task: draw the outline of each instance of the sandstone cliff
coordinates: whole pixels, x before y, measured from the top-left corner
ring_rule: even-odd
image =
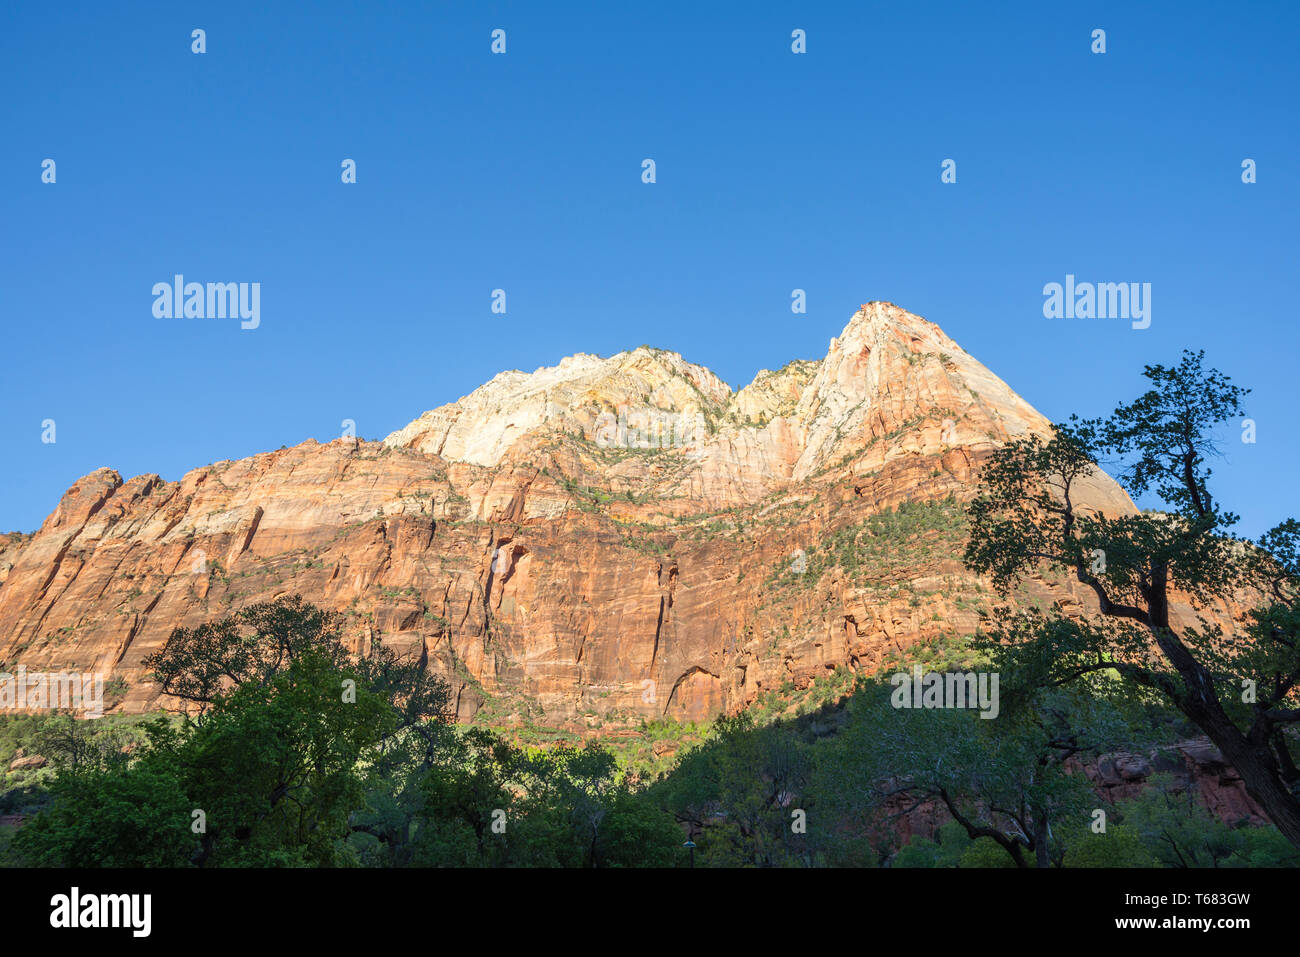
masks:
[[[806,685],[836,669],[871,669],[915,643],[956,641],[973,632],[990,592],[960,562],[963,522],[959,502],[971,494],[981,460],[1008,438],[1049,428],[1045,419],[933,324],[888,303],[863,305],[821,359],[764,372],[739,392],[677,354],[643,347],[607,358],[579,354],[532,373],[504,372],[467,397],[424,414],[380,443],[336,439],[196,468],[176,482],[101,469],[76,482],[34,536],[0,536],[0,660],[12,669],[101,671],[117,677],[118,708],[140,711],[160,702],[140,663],[179,625],[195,625],[252,602],[294,593],[345,613],[358,652],[378,641],[422,657],[452,682],[460,718],[486,709],[495,720],[607,725],[652,716],[699,720],[745,704],[767,689]],[[1134,507],[1116,483],[1098,472],[1085,495],[1087,505],[1117,514]],[[1025,592],[1077,604],[1089,600],[1064,585],[1031,582]]]

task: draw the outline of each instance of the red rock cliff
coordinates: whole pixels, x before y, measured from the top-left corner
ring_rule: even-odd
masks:
[[[293,593],[345,613],[358,651],[377,641],[417,654],[450,679],[462,719],[489,703],[496,713],[571,723],[657,716],[698,719],[743,706],[764,689],[805,684],[835,668],[869,669],[913,642],[972,633],[989,590],[960,564],[960,509],[935,507],[933,527],[882,533],[869,519],[901,504],[969,497],[982,459],[1007,438],[1048,429],[1046,420],[930,322],[878,301],[861,307],[821,361],[797,361],[735,393],[710,372],[672,353],[642,348],[605,359],[582,354],[532,373],[505,372],[460,401],[426,413],[382,442],[317,442],[195,469],[176,482],[100,469],[75,483],[34,537],[0,537],[0,661],[34,670],[101,670],[127,682],[120,708],[140,711],[159,702],[140,664],[180,625],[195,625],[247,604]],[[1124,491],[1099,472],[1086,503],[1112,513],[1133,509]],[[1068,587],[1032,583],[1030,590],[1079,603]]]

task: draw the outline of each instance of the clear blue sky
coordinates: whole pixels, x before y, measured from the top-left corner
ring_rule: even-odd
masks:
[[[176,479],[195,466],[339,434],[343,418],[374,439],[512,367],[530,371],[580,350],[608,355],[644,343],[676,350],[738,386],[794,357],[820,358],[860,302],[884,298],[933,320],[1049,417],[1103,413],[1139,390],[1144,362],[1175,362],[1182,347],[1205,348],[1210,362],[1251,387],[1257,444],[1228,435],[1219,492],[1254,535],[1294,511],[1297,472],[1297,200],[1299,188],[1297,4],[961,3],[431,3],[8,4],[0,23],[3,367],[0,413],[0,529],[34,530],[77,477],[100,466]],[[235,321],[155,319],[151,286],[180,272],[193,281],[261,281],[261,328],[242,332]],[[1070,273],[1082,280],[1151,282],[1153,325],[1141,332],[1118,320],[1045,320],[1042,287]],[[791,314],[790,291],[807,289],[808,314]],[[490,313],[490,291],[507,290],[508,314]],[[340,183],[342,159],[357,160],[358,184]],[[507,30],[507,54],[490,54],[490,32]],[[808,53],[790,53],[792,29],[807,30]],[[1257,160],[1258,183],[1241,184],[1240,162]],[[939,182],[944,158],[958,161],[957,184]],[[191,29],[206,29],[207,53],[191,54]],[[1090,53],[1092,29],[1107,30],[1107,53]],[[644,157],[657,160],[657,184],[640,182]],[[57,160],[57,184],[40,183],[44,158]],[[40,442],[45,418],[57,421],[57,444]]]

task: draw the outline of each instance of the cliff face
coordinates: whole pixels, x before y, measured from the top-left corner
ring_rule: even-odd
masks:
[[[960,564],[963,529],[959,502],[972,494],[981,461],[1008,438],[1048,429],[1046,420],[934,325],[885,302],[863,305],[820,361],[797,361],[735,393],[710,372],[671,353],[642,348],[606,359],[582,354],[533,373],[505,372],[460,401],[426,413],[382,442],[316,442],[196,469],[175,482],[100,469],[75,483],[34,537],[0,536],[0,659],[10,669],[102,671],[127,683],[119,707],[138,711],[160,703],[140,664],[180,625],[196,625],[253,602],[295,593],[347,614],[349,636],[361,653],[377,641],[420,656],[450,680],[462,719],[487,706],[495,717],[582,725],[656,716],[701,720],[789,683],[801,687],[836,668],[870,669],[909,645],[973,633],[989,590]],[[1113,481],[1099,472],[1083,497],[1087,505],[1112,513],[1132,511],[1131,501]],[[1027,592],[1079,604],[1069,585],[1031,583]]]

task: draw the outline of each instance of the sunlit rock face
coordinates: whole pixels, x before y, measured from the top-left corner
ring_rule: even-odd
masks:
[[[841,668],[869,672],[918,642],[957,642],[974,631],[991,592],[960,561],[964,530],[959,502],[972,496],[982,460],[1009,438],[1048,431],[1047,420],[933,324],[886,302],[862,306],[820,360],[798,360],[735,391],[708,370],[673,353],[643,347],[607,358],[581,354],[531,373],[503,372],[467,397],[425,413],[380,443],[344,439],[298,446],[195,469],[176,482],[100,469],[75,483],[34,536],[0,536],[0,661],[32,671],[96,670],[116,679],[113,706],[134,712],[164,704],[141,664],[177,627],[212,620],[253,602],[296,593],[345,615],[347,636],[360,654],[380,642],[421,658],[450,681],[458,714],[602,728],[655,716],[699,720],[743,707],[765,691],[805,687]],[[1124,491],[1099,472],[1084,493],[1084,504],[1116,514],[1134,509]],[[1068,584],[1036,581],[1025,592],[1083,610],[1091,599]]]

